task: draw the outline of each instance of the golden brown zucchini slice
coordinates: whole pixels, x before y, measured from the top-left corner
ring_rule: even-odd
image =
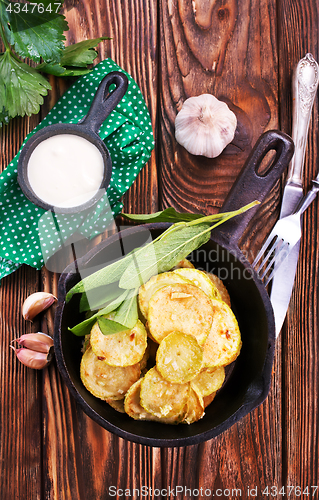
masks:
[[[126,330],[108,335],[103,335],[97,322],[93,325],[91,332],[90,342],[93,352],[101,359],[103,358],[106,363],[112,366],[128,366],[133,365],[142,360],[147,346],[147,334],[144,325],[138,320],[135,326],[130,330]]]
[[[213,316],[212,302],[204,292],[194,285],[186,283],[170,285],[162,288],[153,294],[149,302],[148,321],[148,327],[153,338],[159,343],[170,333],[174,331],[178,331],[195,336],[200,346],[204,343],[207,337],[211,327]]]
[[[220,294],[222,300],[230,307],[231,307],[231,302],[230,297],[228,291],[226,287],[220,278],[214,274],[213,273],[205,272],[209,278],[217,288]]]
[[[212,368],[220,366],[226,366],[235,360],[239,354],[241,347],[241,336],[237,321],[232,311],[226,303],[222,301],[212,301],[213,311],[213,320],[210,332],[203,347],[203,362],[204,366]]]
[[[176,275],[172,272],[166,272],[154,276],[144,284],[140,287],[139,292],[138,300],[140,309],[144,317],[147,318],[148,314],[149,301],[153,294],[160,289],[165,286],[177,283],[184,283],[188,281],[182,277]]]
[[[206,368],[201,371],[191,382],[191,387],[197,391],[203,398],[220,389],[225,379],[225,371],[224,367],[219,367],[217,368]]]
[[[136,420],[143,419],[147,419],[148,416],[153,417],[141,407],[140,402],[140,390],[142,378],[133,384],[127,392],[125,396],[124,403],[124,409],[127,414],[132,418]]]
[[[140,401],[140,391],[142,379],[140,379],[134,383],[128,391],[125,397],[124,404],[124,409],[127,414],[131,417],[136,420],[143,420],[156,421],[168,424],[175,424],[180,421],[174,417],[169,418],[163,417],[157,417],[148,412],[141,406]]]
[[[182,259],[172,270],[178,269],[181,268],[190,268],[194,269],[194,264],[193,266],[192,262],[187,259]]]
[[[191,424],[197,421],[203,417],[205,413],[204,410],[204,403],[203,399],[199,393],[191,387],[187,404],[187,411],[185,416],[183,420],[183,423]]]
[[[82,382],[89,392],[98,398],[105,400],[112,399],[119,400],[124,398],[125,394],[134,382],[140,378],[141,370],[139,363],[131,366],[124,367],[110,366],[104,361],[99,359],[94,353],[91,347],[89,347],[82,356],[80,367],[80,374]]]
[[[204,397],[203,400],[204,404],[204,408],[206,408],[214,399],[216,395],[216,393],[213,393],[209,395]]]
[[[141,406],[148,412],[159,418],[174,418],[177,424],[184,418],[187,408],[187,404],[190,388],[189,384],[177,384],[166,381],[160,374],[154,366],[146,374],[142,380],[141,384],[140,401]]]
[[[175,269],[174,273],[181,277],[182,277],[188,280],[194,285],[204,291],[209,298],[217,300],[221,300],[220,294],[217,288],[210,278],[208,277],[206,273],[197,269],[183,268]]]
[[[120,413],[125,413],[124,406],[124,401],[122,398],[121,400],[107,399],[106,402],[114,409]]]
[[[175,383],[186,383],[195,378],[199,373],[202,367],[203,351],[199,345],[195,337],[191,335],[178,332],[172,332],[163,339],[158,348],[156,355],[156,365],[157,369],[165,380]]]

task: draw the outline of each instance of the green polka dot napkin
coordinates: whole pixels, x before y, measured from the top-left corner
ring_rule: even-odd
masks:
[[[101,126],[99,134],[104,141],[111,155],[113,169],[111,182],[106,192],[93,209],[73,215],[63,215],[47,212],[31,203],[23,194],[17,182],[17,164],[20,151],[0,176],[0,279],[14,271],[23,264],[27,264],[37,269],[41,269],[47,259],[57,251],[66,240],[76,233],[90,239],[104,231],[110,223],[113,217],[119,213],[123,206],[121,198],[131,185],[142,168],[148,160],[154,147],[154,141],[149,114],[140,90],[133,79],[127,74],[129,81],[128,89],[122,100]],[[39,129],[55,123],[77,123],[86,115],[98,87],[104,76],[112,71],[123,71],[110,59],[106,59],[94,67],[90,73],[81,77],[62,97],[41,123],[27,136],[20,150],[31,136]]]

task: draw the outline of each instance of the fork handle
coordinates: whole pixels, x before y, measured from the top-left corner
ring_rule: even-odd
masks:
[[[298,205],[294,213],[303,214],[303,213],[315,199],[319,191],[319,173],[316,179],[312,181],[312,188],[307,193],[301,200]]]
[[[299,61],[293,73],[292,82],[293,112],[292,138],[295,145],[295,152],[288,169],[287,184],[293,184],[298,186],[302,186],[302,178],[305,152],[307,141],[310,119],[319,81],[319,67],[312,54],[308,53],[304,58]]]

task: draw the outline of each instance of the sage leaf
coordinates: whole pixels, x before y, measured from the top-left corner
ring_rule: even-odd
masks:
[[[103,335],[109,335],[127,330],[127,327],[119,323],[109,319],[103,316],[102,316],[98,318],[98,324],[101,331]]]
[[[66,298],[66,302],[68,302],[74,294],[86,292],[92,289],[102,286],[117,282],[120,278],[127,267],[132,260],[132,254],[129,254],[112,263],[108,265],[83,279],[78,283],[67,293]]]
[[[205,216],[201,214],[187,213],[181,213],[177,212],[174,208],[170,207],[166,209],[152,214],[130,214],[122,213],[121,215],[126,218],[130,220],[142,223],[155,222],[169,222],[173,223],[180,222],[187,222],[198,219]],[[216,214],[217,218],[221,218]]]
[[[84,292],[81,297],[80,302],[80,312],[93,311],[106,307],[109,303],[115,299],[123,293],[123,290],[118,287],[117,283],[114,283],[100,287]]]
[[[128,294],[128,290],[125,290],[122,294],[113,301],[89,318],[69,329],[72,333],[78,336],[83,336],[89,334],[92,327],[96,321],[98,317],[108,314],[112,312],[119,307],[122,302],[124,301]]]
[[[119,286],[124,289],[132,289],[140,286],[154,275],[167,271],[173,267],[181,260],[185,258],[194,250],[201,246],[209,240],[212,227],[208,224],[201,224],[194,226],[187,226],[187,225],[176,227],[174,231],[163,233],[163,237],[160,240],[156,241],[151,249],[146,247],[136,254],[124,272],[119,282]]]
[[[79,336],[84,336],[90,333],[91,329],[96,321],[97,315],[94,315],[89,318],[85,320],[71,328],[70,327],[68,328],[74,335]]]
[[[133,290],[127,298],[123,301],[119,308],[118,308],[114,317],[114,321],[118,322],[126,327],[131,329],[136,325],[138,318],[138,312],[137,297],[138,289]]]

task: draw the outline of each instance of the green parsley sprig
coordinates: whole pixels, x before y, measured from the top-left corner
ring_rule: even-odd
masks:
[[[64,16],[60,12],[64,0],[57,2],[50,0],[41,0],[12,2],[8,0],[0,0],[0,36],[3,42],[5,50],[0,56],[0,126],[16,116],[27,116],[38,113],[44,97],[52,87],[42,73],[50,74],[61,77],[79,76],[90,72],[89,67],[97,56],[96,46],[103,40],[109,39],[105,37],[82,41],[67,47],[64,46],[65,39],[64,32],[68,30],[68,24]],[[37,63],[36,68],[21,60],[27,58]]]

